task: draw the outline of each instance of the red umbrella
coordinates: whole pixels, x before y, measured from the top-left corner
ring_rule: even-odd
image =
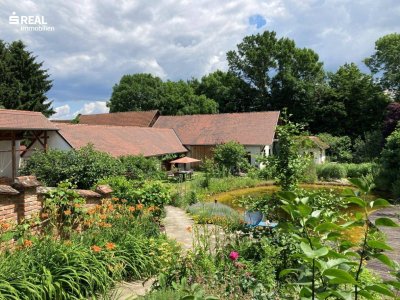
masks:
[[[189,157],[184,157],[182,158],[181,158],[174,160],[169,163],[173,164],[177,163],[180,164],[185,164],[198,162],[202,161],[200,160]]]

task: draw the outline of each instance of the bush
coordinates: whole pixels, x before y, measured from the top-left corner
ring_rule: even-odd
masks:
[[[330,146],[326,151],[327,155],[331,161],[336,162],[351,162],[353,158],[352,151],[352,145],[351,138],[347,136],[333,136],[327,133],[323,133],[318,135],[319,138]]]
[[[305,165],[301,179],[301,182],[306,183],[313,183],[317,181],[317,174],[316,165],[313,158],[307,158],[305,162],[304,161]]]
[[[326,163],[317,166],[317,172],[318,178],[328,180],[339,179],[346,178],[347,176],[347,172],[346,168],[343,164],[335,163]]]
[[[126,171],[126,176],[130,179],[136,179],[140,180],[149,179],[163,179],[165,176],[165,172],[162,172],[161,167],[161,161],[154,157],[147,158],[142,155],[135,156],[132,155],[128,156],[124,156],[119,158]]]
[[[88,189],[94,185],[100,179],[110,176],[124,174],[125,171],[120,161],[108,154],[94,150],[93,146],[89,145],[77,150],[72,150],[68,151],[56,150],[51,149],[46,152],[40,151],[35,151],[29,159],[25,163],[20,172],[23,175],[34,175],[45,184],[49,186],[56,186],[59,182],[68,180],[74,184],[79,188]]]
[[[188,207],[187,211],[191,214],[196,221],[201,224],[216,224],[220,225],[235,224],[239,224],[243,219],[241,215],[236,211],[230,207],[226,205],[218,203],[204,202],[206,203],[197,203],[192,205]]]
[[[376,181],[379,187],[385,190],[390,191],[397,197],[400,196],[400,137],[400,128],[398,128],[387,138],[385,146],[381,154],[381,157],[379,165],[379,173]]]
[[[246,150],[243,145],[239,144],[239,142],[231,141],[226,143],[222,144],[216,146],[214,150],[214,159],[216,163],[220,169],[227,169],[231,174],[235,174],[241,171],[245,171],[248,169],[249,165],[246,158],[247,154]]]
[[[345,167],[347,171],[347,177],[352,178],[358,178],[372,174],[373,169],[374,165],[373,163],[366,163],[356,164],[352,163],[354,164],[345,164]]]

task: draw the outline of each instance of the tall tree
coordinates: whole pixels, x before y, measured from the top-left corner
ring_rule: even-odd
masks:
[[[196,95],[193,87],[186,82],[182,81],[175,82],[171,81],[163,82],[160,78],[152,76],[151,74],[135,74],[131,75],[124,75],[121,79],[119,83],[114,86],[112,95],[107,105],[110,107],[110,112],[137,111],[158,109],[162,114],[167,115],[199,114],[212,113],[218,112],[218,105],[214,100],[210,99],[203,95]]]
[[[161,79],[150,74],[141,74],[126,75],[122,76],[119,84],[114,85],[112,95],[110,101],[106,104],[110,107],[110,112],[136,111],[145,110],[150,110],[155,109],[158,104],[157,101],[160,97],[160,94],[163,84]]]
[[[245,37],[242,42],[237,47],[237,51],[228,51],[227,56],[230,71],[240,78],[257,91],[252,107],[256,110],[282,109],[287,106],[289,113],[293,114],[294,121],[299,122],[309,122],[313,120],[314,112],[314,108],[316,104],[318,86],[323,83],[324,76],[323,65],[318,56],[313,50],[297,48],[294,41],[286,38],[277,39],[275,31],[265,31],[264,33]]]
[[[43,62],[37,63],[37,58],[30,52],[26,48],[22,41],[16,41],[9,44],[0,41],[0,106],[9,109],[14,109],[36,111],[42,112],[44,115],[49,116],[55,112],[51,107],[52,102],[48,101],[46,94],[52,86],[52,82],[49,78],[47,70],[43,69]]]
[[[317,106],[317,112],[315,120],[312,126],[313,130],[319,132],[327,132],[336,135],[347,135],[353,138],[364,134],[369,131],[380,129],[383,120],[385,109],[390,100],[383,92],[381,88],[375,83],[370,75],[362,73],[356,65],[352,63],[341,66],[336,73],[330,73],[328,76],[328,87]]]
[[[202,77],[200,81],[196,80],[192,80],[191,85],[195,88],[196,94],[205,96],[214,100],[218,103],[220,113],[241,112],[251,111],[254,110],[253,103],[256,94],[256,90],[250,86],[244,81],[231,72],[225,72],[218,70],[203,77]]]
[[[384,36],[378,39],[375,43],[375,53],[370,57],[365,59],[365,63],[370,69],[372,73],[376,75],[380,75],[380,82],[384,88],[392,93],[396,101],[400,101],[400,33],[393,33]]]

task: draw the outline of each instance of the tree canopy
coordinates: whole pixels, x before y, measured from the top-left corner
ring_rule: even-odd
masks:
[[[0,107],[8,109],[26,110],[42,112],[45,116],[53,115],[52,102],[48,100],[46,94],[52,86],[52,82],[49,78],[47,70],[43,69],[43,62],[37,62],[37,57],[27,50],[26,47],[22,41],[14,41],[10,45],[0,40]]]
[[[375,44],[375,53],[370,57],[365,59],[366,65],[370,68],[371,72],[379,77],[379,81],[385,89],[391,92],[393,96],[396,101],[400,101],[400,33],[393,33],[384,36],[378,39]]]

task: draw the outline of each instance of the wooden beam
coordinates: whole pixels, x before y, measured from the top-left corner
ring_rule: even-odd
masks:
[[[48,149],[48,139],[47,132],[45,129],[44,134],[44,152],[46,153]]]
[[[14,180],[16,177],[16,151],[15,134],[13,131],[12,135],[11,146],[12,166],[12,179]]]

